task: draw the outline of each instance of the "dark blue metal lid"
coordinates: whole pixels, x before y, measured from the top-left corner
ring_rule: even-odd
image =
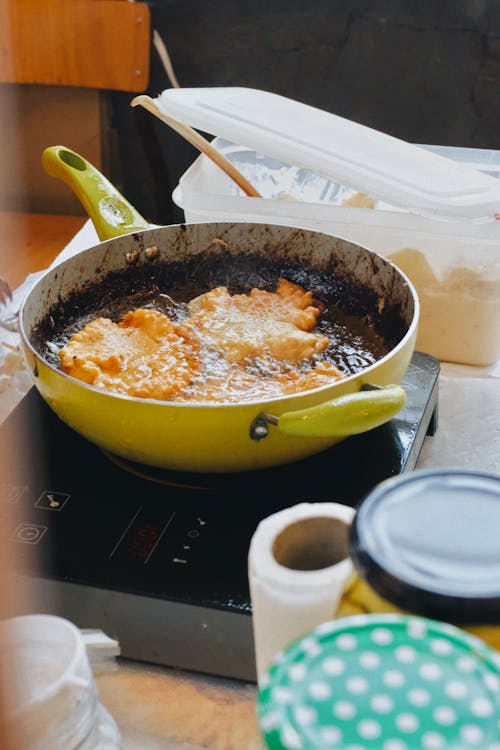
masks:
[[[458,623],[500,623],[500,475],[450,468],[446,470],[422,470],[383,481],[359,505],[350,531],[351,557],[358,572],[376,592],[393,603],[414,613]]]

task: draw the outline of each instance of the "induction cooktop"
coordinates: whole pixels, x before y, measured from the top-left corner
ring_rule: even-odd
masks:
[[[29,583],[36,600],[36,610],[58,614],[85,628],[99,628],[120,643],[122,657],[245,680],[255,680],[251,609],[247,573],[247,556],[250,540],[260,520],[278,510],[303,502],[335,501],[354,507],[379,481],[414,468],[425,437],[434,433],[437,422],[439,363],[430,356],[416,351],[402,384],[407,394],[407,405],[391,422],[362,435],[355,436],[312,458],[277,468],[238,474],[190,474],[157,470],[127,462],[106,454],[74,432],[56,417],[33,388],[0,427],[14,476],[11,482],[1,488],[0,511],[9,510],[8,542],[15,548],[18,580]]]

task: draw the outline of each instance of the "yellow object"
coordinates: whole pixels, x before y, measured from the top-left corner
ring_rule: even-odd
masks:
[[[255,403],[227,404],[197,404],[165,402],[121,396],[88,386],[66,375],[38,359],[36,384],[42,396],[64,422],[88,439],[106,450],[133,461],[159,467],[185,471],[204,472],[242,471],[270,467],[302,459],[334,445],[342,440],[342,436],[315,437],[305,436],[296,437],[283,434],[278,427],[270,426],[267,437],[259,442],[249,436],[250,425],[262,410],[262,406]],[[322,391],[294,395],[265,405],[266,409],[290,418],[292,413],[284,411],[304,403],[311,406],[330,395],[331,401],[344,388],[342,398],[348,400],[348,391],[359,388],[362,379],[345,383],[339,381]],[[380,424],[387,420],[387,411],[380,409]],[[330,423],[330,431],[334,433],[337,427],[334,419]],[[353,400],[353,418],[356,419],[356,401]],[[389,389],[390,403],[392,403],[393,386]],[[345,437],[345,418],[342,431]],[[371,414],[370,425],[375,421]]]
[[[409,365],[415,345],[419,306],[414,290],[397,268],[364,248],[319,233],[279,226],[241,223],[177,225],[152,228],[96,169],[76,153],[59,145],[45,150],[41,161],[48,173],[65,181],[78,195],[93,221],[100,238],[110,240],[82,252],[48,271],[27,295],[20,313],[20,336],[36,387],[55,413],[73,429],[103,449],[130,460],[162,468],[196,472],[232,472],[266,468],[299,460],[323,451],[349,436],[385,423],[401,409],[407,399],[400,383]],[[264,267],[272,251],[285,247],[288,259],[294,252],[306,269],[322,268],[328,258],[357,270],[351,274],[355,282],[377,290],[383,276],[388,302],[398,301],[404,310],[405,328],[403,338],[381,360],[353,375],[315,389],[276,398],[240,403],[176,403],[116,394],[79,382],[47,362],[32,344],[32,331],[54,305],[58,305],[75,291],[128,267],[129,257],[142,269],[147,263],[147,249],[155,248],[158,262],[191,258],[222,240],[225,246],[256,255]],[[374,385],[382,388],[361,392],[361,388]]]
[[[345,586],[341,600],[335,616],[339,618],[358,614],[385,613],[412,614],[399,608],[380,596],[362,579],[354,572]],[[500,650],[500,626],[492,625],[472,625],[463,628],[470,633],[475,635],[483,640],[494,649]]]
[[[107,179],[85,159],[73,151],[62,146],[53,146],[44,150],[41,158],[43,167],[48,174],[62,180],[70,187],[81,202],[93,223],[100,240],[121,236],[129,232],[147,229],[150,225]]]

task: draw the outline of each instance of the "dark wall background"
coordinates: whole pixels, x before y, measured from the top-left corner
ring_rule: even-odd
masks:
[[[151,3],[152,23],[166,42],[180,86],[248,86],[272,91],[362,123],[411,142],[500,149],[500,0],[268,0],[157,0]],[[198,155],[193,148],[142,108],[130,108],[131,94],[111,93],[111,136],[116,157],[113,177],[129,200],[151,221],[169,223],[182,220],[182,213],[171,201],[171,191],[184,171]],[[155,49],[151,48],[151,81],[147,93],[154,96],[171,85]]]

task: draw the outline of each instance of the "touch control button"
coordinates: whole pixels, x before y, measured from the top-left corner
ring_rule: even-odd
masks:
[[[70,498],[70,494],[55,491],[45,490],[35,503],[35,507],[41,509],[55,511],[60,511]]]
[[[22,522],[17,525],[9,538],[13,541],[26,544],[38,544],[39,542],[46,532],[48,527],[30,523]]]

